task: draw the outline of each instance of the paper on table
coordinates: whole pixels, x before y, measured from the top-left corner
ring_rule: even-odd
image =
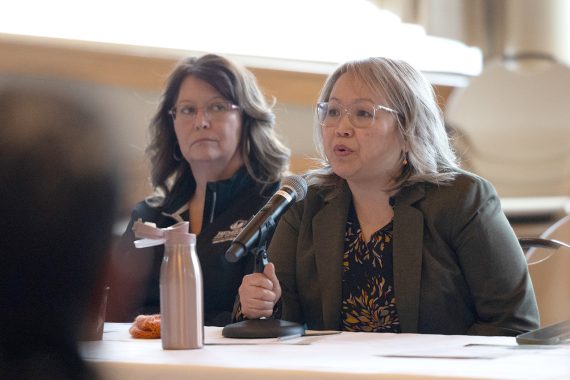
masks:
[[[532,354],[532,350],[539,351],[544,351],[544,349],[554,349],[557,347],[547,346],[535,346],[529,349],[528,346],[493,345],[483,344],[469,344],[464,346],[435,350],[431,349],[413,350],[404,352],[400,354],[395,354],[377,355],[379,356],[397,358],[403,358],[456,359],[494,359],[506,356],[521,354]]]
[[[305,330],[305,336],[312,336],[331,335],[340,334],[341,332],[342,331],[334,330]]]

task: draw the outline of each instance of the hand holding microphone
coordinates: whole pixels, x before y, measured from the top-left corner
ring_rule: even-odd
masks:
[[[290,176],[283,179],[280,189],[276,192],[261,210],[252,218],[241,232],[234,240],[225,255],[226,259],[231,262],[236,262],[254,248],[264,245],[267,233],[274,228],[278,218],[285,212],[292,203],[304,199],[307,191],[307,184],[302,176]],[[243,314],[248,318],[272,317],[273,307],[281,296],[281,289],[275,273],[275,266],[269,262],[263,269],[263,273],[255,273],[245,276],[239,289],[240,300]],[[255,270],[261,272],[259,268]]]
[[[275,266],[270,262],[264,269],[264,273],[255,273],[244,276],[242,283],[239,289],[239,293],[242,313],[246,318],[253,319],[263,317],[271,317],[273,313],[273,308],[281,296],[281,288],[275,272]]]
[[[288,208],[293,202],[303,200],[307,192],[307,184],[302,176],[290,176],[283,179],[281,187],[251,220],[234,240],[224,256],[230,262],[236,262],[244,256],[251,250],[255,252],[257,262],[259,258],[259,247],[264,247],[260,250],[265,257],[265,240],[269,231],[275,227],[277,220]],[[265,317],[270,318],[273,314],[273,308],[281,296],[281,288],[275,272],[275,268],[272,263],[264,264],[260,266],[256,265],[255,273],[244,276],[239,291],[241,310],[242,314],[251,320],[243,322],[255,322],[250,319]],[[232,334],[223,336],[242,336],[242,334]]]

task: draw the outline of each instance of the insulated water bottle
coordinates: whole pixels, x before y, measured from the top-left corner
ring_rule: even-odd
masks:
[[[165,244],[163,260],[161,266],[160,277],[161,340],[163,349],[168,350],[202,348],[204,343],[203,303],[203,285],[201,269],[195,248],[196,236],[189,233],[189,222],[182,222],[166,229],[158,229],[152,225],[136,222],[134,228],[136,236],[147,238],[135,242],[136,247]]]

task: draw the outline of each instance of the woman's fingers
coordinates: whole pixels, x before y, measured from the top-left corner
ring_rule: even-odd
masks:
[[[272,289],[276,296],[276,298],[275,303],[280,298],[281,294],[281,289],[279,281],[276,275],[274,263],[269,263],[264,269],[264,273],[266,277],[270,280],[273,286],[273,288]]]
[[[273,311],[274,303],[270,301],[266,301],[250,299],[244,302],[242,300],[242,314],[246,317],[252,319],[263,317],[271,317]]]
[[[242,283],[239,289],[239,293],[241,306],[241,311],[244,316],[251,318],[270,317],[273,313],[273,308],[280,296],[281,292],[278,281],[276,277],[273,265],[269,264],[271,267],[267,273],[273,278],[271,280],[265,273],[255,273],[244,276]],[[275,291],[277,287],[278,292]]]
[[[248,275],[244,276],[242,283],[242,287],[244,284],[250,287],[258,287],[263,289],[272,290],[274,285],[272,281],[263,273],[255,273]]]

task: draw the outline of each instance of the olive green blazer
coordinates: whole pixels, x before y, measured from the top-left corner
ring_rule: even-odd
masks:
[[[393,228],[393,260],[394,288],[402,332],[413,333],[495,335],[513,335],[539,327],[538,309],[523,252],[513,231],[501,208],[500,200],[491,184],[480,177],[461,171],[452,183],[444,185],[422,183],[403,188],[395,196]],[[351,202],[351,193],[345,181],[332,199],[326,200],[328,192],[316,186],[311,186],[305,199],[295,204],[280,220],[268,250],[269,258],[275,265],[282,289],[282,319],[304,323],[309,329],[340,329],[343,249],[347,215]]]

